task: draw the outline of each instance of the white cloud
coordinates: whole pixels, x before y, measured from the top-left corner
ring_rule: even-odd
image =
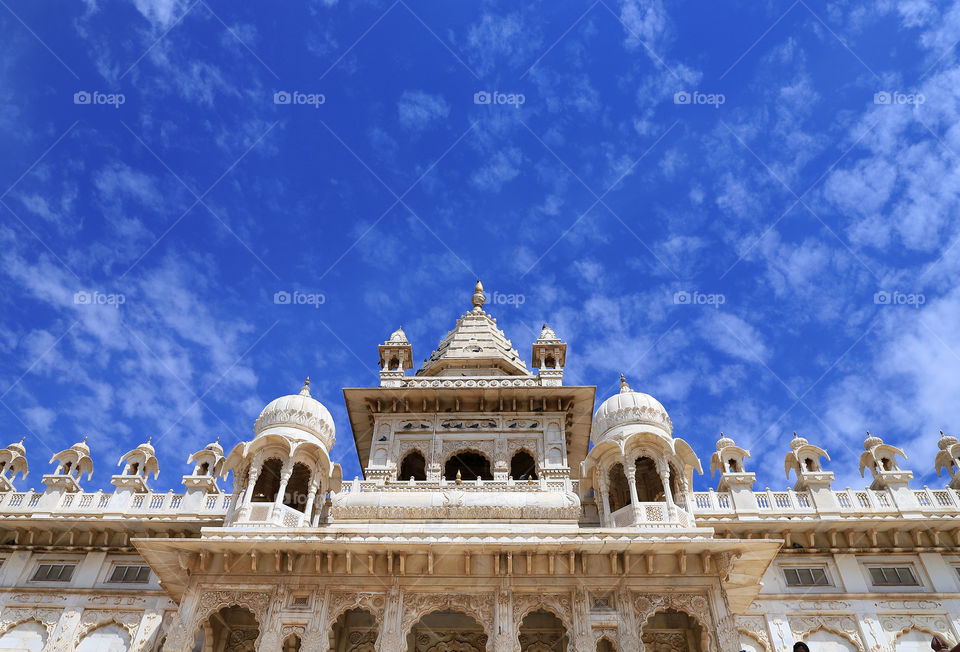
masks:
[[[409,129],[422,130],[439,120],[447,117],[451,108],[440,94],[435,95],[420,91],[405,91],[397,102],[398,118],[401,125]]]

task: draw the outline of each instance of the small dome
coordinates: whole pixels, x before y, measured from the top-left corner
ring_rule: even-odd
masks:
[[[949,449],[954,445],[958,443],[958,441],[956,437],[944,434],[942,430],[940,431],[941,437],[938,443],[939,448],[945,451]]]
[[[672,432],[672,423],[666,410],[659,401],[647,394],[631,390],[622,374],[620,392],[604,401],[594,414],[591,436],[595,444],[604,438],[613,429],[621,426],[638,425],[649,425],[661,428],[668,437]]]
[[[24,437],[18,442],[10,444],[7,449],[15,452],[24,457],[26,453],[25,448],[23,445]]]
[[[864,442],[864,447],[865,451],[870,451],[871,449],[884,443],[882,439],[872,434],[868,431],[866,431],[867,437]]]
[[[335,439],[335,426],[331,414],[323,404],[311,397],[309,389],[309,378],[307,378],[299,394],[283,396],[271,401],[263,410],[254,424],[255,437],[272,427],[283,426],[298,429],[319,439],[328,450],[332,449]]]
[[[791,450],[796,451],[805,446],[809,444],[808,440],[800,436],[794,431],[794,438],[791,440],[790,445]]]
[[[391,334],[388,340],[389,343],[393,343],[408,344],[409,342],[401,326],[400,328],[399,328]]]
[[[136,450],[139,450],[145,453],[147,457],[155,456],[155,450],[151,443],[152,437],[148,438],[148,442],[142,443],[138,446]]]
[[[219,443],[219,435],[217,440],[211,443],[204,447],[204,450],[213,452],[219,456],[223,456],[224,451],[222,447]]]
[[[71,450],[73,450],[79,453],[81,457],[85,456],[89,456],[90,451],[89,447],[86,443],[87,438],[85,436],[82,442],[78,442],[71,446]]]
[[[549,340],[551,341],[559,339],[554,330],[545,323],[543,323],[542,330],[537,340]]]
[[[734,441],[721,432],[721,438],[717,441],[716,446],[716,450],[721,451],[727,448],[735,445]]]

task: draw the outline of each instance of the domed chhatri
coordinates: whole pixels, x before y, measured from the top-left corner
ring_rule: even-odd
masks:
[[[328,451],[332,448],[335,442],[335,424],[329,410],[320,402],[311,396],[309,387],[310,381],[308,377],[299,393],[280,397],[270,402],[261,412],[254,425],[255,438],[277,428],[292,428],[319,439]]]
[[[648,394],[631,390],[623,374],[620,375],[620,391],[603,402],[595,412],[591,434],[594,444],[616,436],[625,428],[640,425],[651,426],[662,431],[663,436],[672,437],[673,425],[667,412],[661,403]]]

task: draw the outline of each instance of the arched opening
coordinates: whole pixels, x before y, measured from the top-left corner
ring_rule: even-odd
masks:
[[[858,648],[849,640],[837,633],[825,629],[821,629],[807,635],[803,640],[808,645],[811,650],[817,650],[817,652],[858,652]],[[930,640],[926,641],[926,649],[930,649]]]
[[[741,652],[766,652],[766,648],[754,637],[742,631],[739,634],[739,645]]]
[[[422,617],[411,629],[406,638],[408,652],[445,652],[454,650],[458,652],[486,651],[487,635],[480,623],[472,617],[461,612],[447,610],[433,612]]]
[[[510,477],[516,480],[537,480],[536,464],[535,460],[531,454],[525,450],[518,450],[511,459],[510,466]]]
[[[444,476],[447,481],[455,481],[459,471],[462,481],[469,481],[478,479],[489,480],[493,479],[490,462],[484,455],[469,451],[463,451],[456,454],[447,461],[444,468]]]
[[[115,624],[110,624],[95,629],[86,635],[75,649],[76,652],[127,652],[130,647],[130,636],[125,629]]]
[[[646,650],[659,650],[664,649],[681,650],[687,652],[708,652],[708,634],[694,618],[685,613],[671,609],[667,609],[653,614],[642,627],[641,638]]]
[[[521,621],[518,634],[521,652],[550,652],[567,650],[569,646],[569,639],[563,623],[555,614],[542,609],[528,613]]]
[[[545,360],[545,368],[552,369],[557,368],[557,364],[556,359],[552,356],[547,356]]]
[[[914,628],[902,633],[895,638],[893,649],[897,652],[926,652],[931,649],[931,642],[933,634],[919,629]]]
[[[39,652],[44,648],[47,638],[47,630],[40,622],[30,620],[17,625],[4,633],[0,638],[0,650],[11,651]]]
[[[209,462],[204,462],[200,465],[199,470],[199,474],[202,475],[207,475],[209,472]]]
[[[617,463],[610,469],[609,476],[609,499],[611,512],[615,512],[629,504],[630,504],[630,495],[628,482],[623,467],[621,463]]]
[[[728,463],[729,472],[734,473],[739,473],[739,468],[738,464],[736,460],[731,458]]]
[[[300,652],[301,648],[301,639],[295,634],[291,634],[282,641],[282,652]]]
[[[63,468],[63,473],[66,475],[70,475],[70,473],[72,466],[72,462],[68,461],[69,462],[66,462]]]
[[[889,458],[885,457],[881,459],[881,465],[883,470],[886,471],[890,471],[892,470],[892,466],[891,462]]]
[[[272,458],[265,461],[253,489],[252,502],[274,502],[280,485],[280,477],[282,469],[282,461],[276,458]]]
[[[614,644],[606,637],[602,637],[597,643],[596,652],[616,652],[616,648]]]
[[[398,480],[408,480],[412,478],[416,481],[426,481],[426,461],[422,453],[417,450],[413,450],[406,454],[401,463],[398,475]]]
[[[388,364],[388,370],[393,371],[400,369],[400,361],[398,357],[392,357]]]
[[[137,475],[137,474],[139,470],[139,462],[135,462],[129,465],[129,475]]]
[[[636,483],[638,502],[660,502],[665,500],[663,484],[655,463],[650,457],[640,457],[635,460],[636,470]]]
[[[339,616],[331,628],[329,648],[331,652],[374,652],[378,633],[377,619],[370,612],[360,609],[352,609],[346,611]]]
[[[311,475],[310,469],[304,464],[299,462],[294,464],[290,478],[283,499],[283,504],[301,512],[305,511],[308,495],[308,491]]]
[[[811,458],[805,458],[804,463],[806,471],[813,472],[817,470],[814,460]]]
[[[202,630],[204,634],[201,650],[211,649],[215,651],[228,650],[232,652],[255,652],[257,641],[259,637],[259,624],[254,614],[247,608],[240,606],[229,606],[221,609],[210,616]],[[206,639],[207,635],[212,639],[208,648]]]

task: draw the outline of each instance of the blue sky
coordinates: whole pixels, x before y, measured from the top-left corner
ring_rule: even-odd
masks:
[[[226,448],[252,435],[252,422],[269,399],[298,390],[305,375],[337,420],[336,458],[348,479],[360,472],[340,388],[376,385],[377,345],[402,323],[421,361],[467,307],[476,277],[499,298],[487,304],[524,358],[545,320],[569,343],[566,383],[597,385],[599,401],[616,391],[619,372],[666,405],[679,435],[691,442],[706,468],[720,430],[751,450],[759,488],[786,486],[781,463],[794,429],[829,451],[837,488],[865,486],[855,467],[867,428],[906,450],[916,486],[945,484],[932,473],[938,431],[960,429],[960,292],[957,288],[960,128],[960,3],[882,0],[877,2],[666,2],[659,0],[512,3],[360,2],[235,3],[218,0],[87,0],[75,3],[5,0],[0,2],[0,308],[0,427],[7,443],[26,435],[31,476],[19,486],[40,488],[51,454],[88,435],[96,469],[88,488],[107,487],[119,456],[152,435],[160,458],[159,490],[180,490],[187,455],[219,435]],[[300,292],[313,303],[277,305],[276,292]],[[694,478],[700,489],[716,485],[706,476]]]

